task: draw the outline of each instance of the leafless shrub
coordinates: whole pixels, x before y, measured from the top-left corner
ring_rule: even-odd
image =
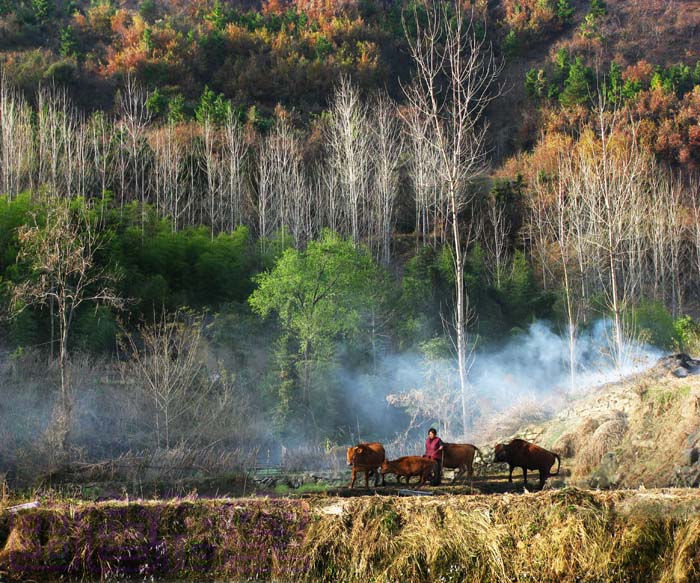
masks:
[[[534,398],[518,400],[513,406],[498,414],[494,414],[484,426],[479,435],[479,439],[486,441],[496,439],[501,440],[514,435],[524,427],[545,421],[551,416],[551,409],[539,400]]]
[[[177,447],[163,448],[125,453],[113,459],[96,462],[73,462],[68,470],[70,478],[82,481],[153,482],[165,480],[180,480],[185,478],[230,475],[241,475],[254,465],[256,452],[246,452],[241,449],[224,450],[209,448],[192,448],[180,443]]]

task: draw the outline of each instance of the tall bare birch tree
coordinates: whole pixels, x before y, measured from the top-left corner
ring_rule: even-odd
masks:
[[[504,204],[494,196],[490,196],[488,200],[486,213],[489,225],[488,234],[484,233],[484,243],[490,259],[490,269],[493,283],[499,290],[501,287],[501,279],[508,261],[508,245],[509,227],[507,217],[507,210]]]
[[[464,272],[468,238],[464,235],[474,231],[462,224],[463,211],[473,200],[472,182],[485,171],[487,162],[486,125],[483,118],[486,108],[501,93],[497,83],[503,66],[495,57],[491,47],[475,29],[472,13],[465,14],[461,2],[432,2],[429,7],[425,23],[414,13],[416,35],[406,34],[410,52],[415,68],[414,84],[405,90],[408,101],[429,123],[433,147],[441,159],[440,168],[448,203],[455,282],[455,312],[454,323],[461,396],[462,422],[465,433],[469,425],[468,345],[467,326],[469,301],[464,280]]]
[[[374,181],[372,191],[372,222],[373,226],[372,241],[378,250],[377,256],[384,265],[388,265],[391,257],[391,243],[394,221],[394,209],[399,187],[399,171],[403,149],[403,142],[401,128],[395,106],[386,94],[382,94],[374,102],[371,127],[373,135],[372,145],[373,149]]]
[[[625,326],[624,313],[639,290],[638,271],[631,268],[631,250],[638,237],[638,222],[644,214],[645,202],[648,198],[646,172],[649,167],[648,157],[640,148],[635,134],[623,141],[614,133],[618,112],[606,110],[602,97],[597,109],[595,139],[590,140],[585,147],[579,147],[577,181],[577,189],[581,194],[586,213],[590,217],[589,242],[591,252],[597,260],[596,269],[612,320],[612,337],[611,346],[614,363],[619,366],[625,362],[628,336]]]
[[[582,298],[577,296],[578,288],[575,284],[576,271],[574,266],[577,262],[571,258],[575,251],[575,226],[585,218],[576,214],[579,207],[576,203],[578,196],[572,178],[575,174],[570,157],[560,157],[557,178],[554,185],[555,190],[549,224],[556,246],[561,269],[561,279],[565,301],[567,320],[567,334],[569,354],[569,381],[571,393],[576,389],[577,367],[577,344],[579,317],[581,309]],[[578,276],[584,277],[579,271]]]
[[[357,246],[364,234],[364,210],[368,191],[371,160],[371,144],[366,105],[362,101],[358,91],[347,77],[342,77],[333,97],[330,113],[330,122],[326,136],[329,153],[329,165],[335,175],[335,179],[344,209],[344,214],[349,223],[349,234]]]
[[[244,222],[247,199],[246,159],[248,154],[248,148],[242,129],[231,111],[228,116],[223,129],[223,162],[226,168],[227,185],[226,189],[227,207],[227,228],[231,231]]]
[[[415,228],[416,242],[425,245],[430,244],[434,247],[443,242],[438,236],[438,224],[442,222],[444,215],[442,191],[438,174],[440,160],[437,152],[432,145],[429,121],[414,107],[407,107],[402,115],[407,136],[407,146],[408,156],[407,171],[412,187],[415,204],[416,224]]]
[[[149,94],[144,88],[140,86],[132,76],[128,76],[124,90],[118,94],[118,98],[120,109],[120,124],[125,133],[126,143],[121,146],[128,145],[127,158],[130,164],[134,198],[142,203],[142,229],[145,219],[145,204],[147,200],[146,166],[145,159],[145,132],[151,120],[151,114],[146,106]]]
[[[3,74],[0,78],[0,172],[2,192],[12,197],[32,185],[34,175],[32,171],[33,153],[33,147],[32,112],[25,100],[17,93],[9,87]]]

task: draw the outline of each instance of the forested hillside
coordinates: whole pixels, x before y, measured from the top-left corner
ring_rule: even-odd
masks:
[[[250,443],[323,448],[368,437],[408,442],[433,423],[449,438],[479,434],[493,412],[521,403],[523,384],[496,394],[481,384],[480,360],[533,335],[533,323],[543,321],[564,348],[549,357],[561,375],[527,393],[580,391],[591,366],[622,370],[648,346],[693,351],[700,347],[700,177],[700,46],[695,40],[700,11],[693,3],[545,0],[450,3],[348,1],[100,0],[0,0],[0,419],[0,461],[23,477],[70,459],[103,459],[131,451],[217,446],[250,450]],[[548,367],[541,350],[532,360],[533,367]]]

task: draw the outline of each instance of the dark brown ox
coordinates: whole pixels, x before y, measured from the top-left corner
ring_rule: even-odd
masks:
[[[457,481],[466,471],[468,478],[472,479],[473,474],[473,464],[476,452],[478,452],[483,463],[483,456],[480,450],[475,446],[471,444],[463,444],[445,443],[443,451],[443,460],[442,467],[444,468],[457,470],[454,475],[453,482]]]
[[[383,481],[386,473],[395,474],[397,478],[397,483],[401,483],[401,477],[405,477],[407,486],[411,477],[416,476],[420,476],[419,489],[428,480],[436,469],[436,461],[419,456],[404,456],[392,461],[385,460],[380,467]]]
[[[369,477],[373,472],[375,476],[375,481],[374,486],[377,487],[379,478],[379,468],[385,460],[385,451],[383,445],[377,442],[363,443],[353,447],[349,447],[347,451],[347,464],[352,466],[352,479],[349,487],[353,488],[356,479],[357,471],[365,472],[365,487],[369,488]]]
[[[558,475],[560,466],[560,456],[534,444],[521,439],[513,439],[509,444],[497,444],[495,450],[495,462],[507,463],[509,466],[509,482],[512,483],[512,474],[515,467],[523,468],[524,484],[527,485],[527,470],[539,470],[540,488],[544,486],[545,481],[549,476]],[[557,460],[557,471],[552,473],[549,472]]]

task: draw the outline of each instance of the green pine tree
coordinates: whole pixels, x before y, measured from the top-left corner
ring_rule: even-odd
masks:
[[[590,95],[590,91],[589,82],[590,84],[591,71],[589,67],[585,66],[581,57],[577,57],[575,61],[570,67],[568,76],[564,84],[564,90],[560,96],[560,103],[565,106],[581,105],[589,99]]]
[[[557,18],[562,22],[566,23],[570,22],[575,10],[571,5],[569,0],[558,0],[557,4],[556,9]]]
[[[53,15],[55,8],[55,3],[51,0],[32,0],[32,10],[37,21],[42,24],[46,22]]]
[[[60,43],[59,51],[62,57],[71,57],[76,56],[78,44],[74,29],[70,26],[62,27],[60,34]]]

